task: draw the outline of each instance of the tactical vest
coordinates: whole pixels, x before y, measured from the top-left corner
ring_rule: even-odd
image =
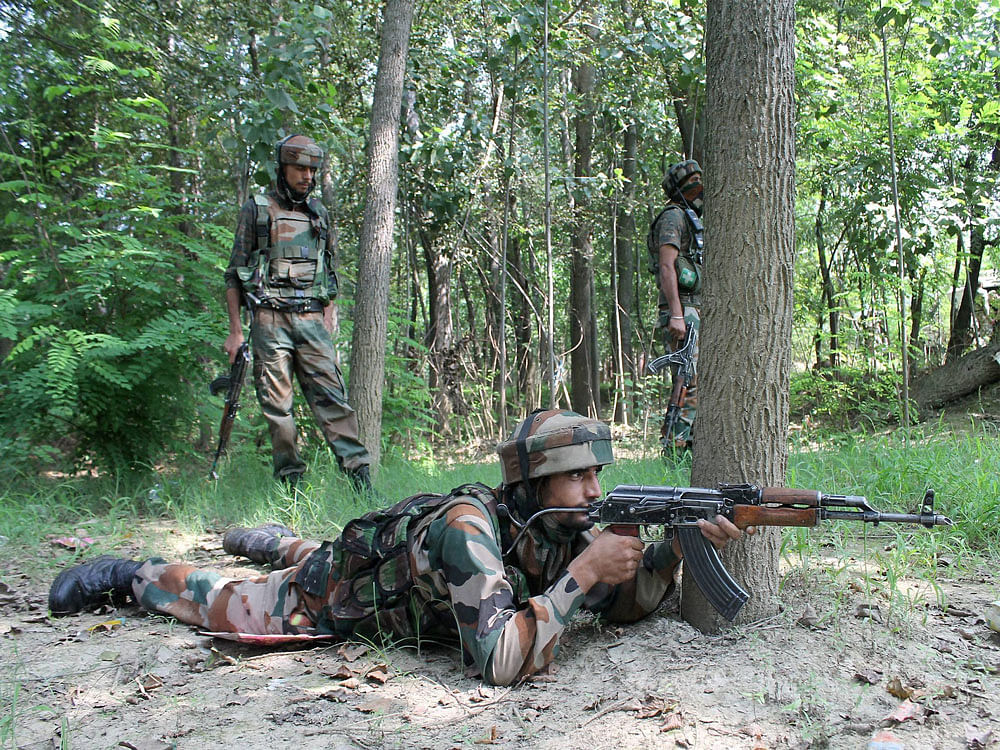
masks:
[[[467,484],[457,488],[447,495],[419,494],[408,498],[389,508],[373,511],[349,522],[337,540],[325,542],[305,560],[295,580],[309,595],[327,598],[317,629],[343,636],[403,635],[412,632],[419,615],[411,611],[411,590],[414,586],[408,545],[410,534],[420,520],[454,502],[471,502],[478,505],[496,525],[496,499],[491,490],[483,484]]]
[[[308,205],[311,213],[286,209],[268,195],[254,195],[256,207],[255,235],[257,241],[246,266],[236,271],[246,291],[262,302],[273,300],[284,306],[316,300],[324,304],[332,297],[328,279],[328,264],[331,260],[327,257],[328,213],[317,198],[309,198]]]
[[[669,203],[656,217],[651,224],[647,237],[647,245],[650,256],[649,271],[659,278],[659,248],[655,246],[656,240],[654,233],[657,224],[667,211],[680,209],[684,212],[691,237],[691,241],[687,250],[680,248],[675,263],[678,285],[678,291],[683,301],[697,302],[702,284],[702,267],[704,259],[704,229],[701,220],[693,209]]]

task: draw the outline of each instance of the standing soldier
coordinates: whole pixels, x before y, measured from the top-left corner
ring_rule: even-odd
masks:
[[[256,195],[242,206],[235,235],[232,255],[225,274],[229,334],[224,345],[231,363],[244,339],[240,315],[240,304],[247,303],[253,311],[251,337],[255,390],[270,431],[275,479],[294,486],[307,467],[296,446],[297,433],[292,411],[294,373],[322,432],[336,456],[338,464],[359,490],[371,490],[369,453],[358,437],[357,415],[348,404],[345,385],[335,359],[332,343],[332,300],[338,291],[328,213],[318,198],[310,196],[324,154],[314,140],[302,135],[289,135],[275,145],[276,187],[266,195]]]
[[[684,339],[689,325],[698,333],[700,323],[700,296],[702,284],[703,246],[703,227],[700,219],[703,207],[702,171],[697,161],[687,160],[671,166],[662,183],[669,203],[652,223],[647,241],[650,258],[650,270],[656,277],[659,290],[659,307],[658,326],[664,347],[675,351]],[[697,404],[696,375],[688,387],[685,403],[670,435],[666,434],[667,428],[666,417],[661,430],[661,443],[666,454],[692,447]],[[692,355],[697,362],[697,342]]]

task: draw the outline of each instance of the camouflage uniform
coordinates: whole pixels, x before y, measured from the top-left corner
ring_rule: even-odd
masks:
[[[143,607],[212,631],[258,634],[329,634],[395,642],[441,640],[460,643],[468,673],[495,684],[508,684],[542,669],[556,657],[561,634],[578,610],[586,608],[613,622],[631,622],[655,610],[670,588],[678,560],[669,543],[659,542],[640,550],[627,540],[637,573],[616,587],[600,581],[620,579],[603,571],[584,592],[570,568],[585,578],[594,570],[592,542],[614,550],[619,540],[601,539],[581,511],[600,494],[595,472],[614,461],[609,426],[574,413],[551,410],[531,414],[499,448],[503,486],[495,491],[481,484],[466,484],[445,495],[421,494],[348,522],[338,539],[320,544],[295,538],[280,524],[228,531],[222,543],[226,550],[274,565],[276,572],[247,579],[229,579],[214,572],[155,558],[142,562],[103,556],[60,572],[50,588],[49,605],[53,614],[70,614],[132,593]],[[553,491],[543,489],[556,476],[562,477]],[[575,481],[589,475],[588,489]],[[586,555],[587,563],[572,565]]]
[[[372,463],[367,450],[359,440],[356,414],[347,402],[347,394],[328,332],[323,325],[323,309],[337,293],[337,278],[333,268],[333,248],[325,210],[316,198],[295,204],[277,190],[247,201],[241,209],[231,258],[224,276],[228,288],[239,288],[255,296],[255,317],[251,332],[256,392],[270,432],[275,477],[297,478],[307,468],[296,446],[296,428],[292,412],[293,372],[323,434],[342,468],[349,472]],[[269,235],[268,247],[260,247],[261,226]],[[267,223],[257,221],[263,210],[267,211]]]
[[[679,248],[679,257],[696,269],[700,278],[702,269],[694,258],[691,225],[681,206],[673,204],[668,206],[653,223],[648,238],[648,249],[651,257],[650,268],[656,276],[659,288],[659,249],[664,243]],[[683,446],[692,440],[692,433],[697,411],[697,374],[694,375],[688,388],[685,401],[671,436],[660,434],[664,446],[674,445]],[[700,335],[700,279],[696,291],[678,290],[686,326],[693,327]],[[675,350],[679,344],[670,337],[667,330],[671,315],[668,301],[662,289],[659,289],[658,328],[664,349]],[[693,355],[697,364],[699,336],[696,340]],[[667,429],[665,420],[660,431]]]
[[[421,495],[349,523],[337,541],[320,544],[291,537],[281,537],[272,574],[244,580],[225,578],[216,573],[155,558],[146,562],[137,572],[131,588],[142,606],[212,631],[259,633],[330,633],[382,638],[398,642],[409,639],[460,640],[467,672],[494,684],[507,684],[542,669],[556,657],[560,635],[578,610],[586,608],[613,622],[632,622],[655,610],[670,588],[658,571],[677,564],[666,542],[648,546],[633,586],[596,585],[585,595],[565,568],[599,532],[583,531],[563,543],[556,543],[539,527],[530,527],[508,555],[502,555],[517,531],[509,519],[500,517],[495,509],[501,492],[479,484],[461,486],[448,495]]]

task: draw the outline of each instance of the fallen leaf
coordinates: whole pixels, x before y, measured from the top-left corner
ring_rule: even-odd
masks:
[[[154,690],[162,687],[164,683],[160,677],[150,674],[144,674],[141,678],[137,678],[141,687],[145,690]]]
[[[391,674],[379,668],[375,668],[365,675],[366,679],[383,685],[391,678]]]
[[[360,681],[357,677],[352,677],[342,681],[339,686],[345,689],[351,690],[355,690],[360,687]]]
[[[683,720],[680,712],[675,712],[666,716],[658,731],[662,733],[673,731],[683,727]]]
[[[807,604],[802,614],[796,622],[800,625],[810,628],[815,627],[819,622],[819,618],[811,605]]]
[[[346,697],[347,691],[343,688],[338,686],[323,692],[318,696],[321,698],[329,701],[341,703],[346,702]]]
[[[967,747],[971,750],[979,750],[986,747],[991,743],[993,733],[991,729],[980,730],[979,728],[965,725],[965,739]]]
[[[976,635],[975,631],[967,628],[962,627],[958,627],[954,630],[964,639],[970,641],[976,640]]]
[[[900,723],[909,720],[914,720],[922,724],[925,715],[925,711],[921,705],[905,699],[897,707],[892,713],[885,717],[885,721]]]
[[[473,703],[479,703],[493,698],[494,696],[493,692],[484,686],[481,686],[469,696],[469,701]]]
[[[493,725],[490,729],[489,733],[487,737],[475,740],[473,744],[495,744],[498,737],[498,733],[496,725]]]
[[[363,645],[344,644],[338,649],[337,654],[349,662],[353,662],[365,655],[368,651],[368,647]]]
[[[936,697],[953,699],[958,697],[958,688],[952,685],[944,685],[939,688],[939,690]]]
[[[345,680],[355,676],[357,673],[353,670],[345,665],[342,664],[332,671],[324,671],[324,674],[334,679],[340,679]]]
[[[637,718],[641,719],[652,718],[659,716],[663,716],[674,710],[677,705],[677,701],[670,699],[666,699],[652,695],[647,695],[637,711]]]
[[[888,681],[886,688],[887,692],[895,697],[902,699],[908,699],[912,697],[914,692],[913,688],[903,683],[897,676]]]

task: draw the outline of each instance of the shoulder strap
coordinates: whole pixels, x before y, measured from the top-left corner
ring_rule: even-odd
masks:
[[[694,247],[692,255],[694,256],[695,262],[699,265],[703,264],[704,244],[704,228],[702,223],[696,212],[692,208],[683,208],[691,228]]]
[[[270,242],[270,210],[269,212],[270,200],[265,194],[255,194],[254,199],[257,209],[255,225],[258,249],[269,246]]]

